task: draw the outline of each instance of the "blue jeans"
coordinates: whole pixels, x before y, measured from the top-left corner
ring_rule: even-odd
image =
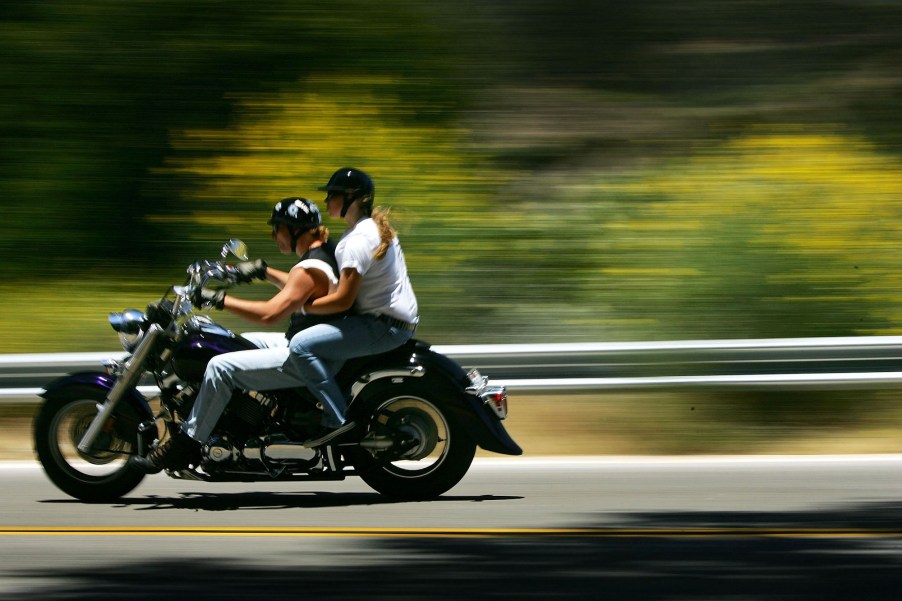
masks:
[[[301,387],[305,384],[298,378],[285,373],[283,367],[289,355],[288,342],[282,334],[254,334],[244,335],[261,349],[257,350],[237,351],[215,356],[208,363],[201,388],[187,420],[182,425],[182,430],[192,438],[202,443],[207,441],[220,417],[228,404],[235,389],[262,391]]]
[[[334,377],[348,359],[386,352],[403,345],[413,336],[413,332],[395,327],[371,315],[352,315],[336,321],[315,325],[296,334],[289,343],[290,355],[284,366],[285,375],[297,377],[322,404],[324,413],[322,425],[332,428],[342,425],[346,420],[347,400],[337,384]]]

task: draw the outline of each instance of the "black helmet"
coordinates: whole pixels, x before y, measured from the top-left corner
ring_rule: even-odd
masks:
[[[322,226],[322,218],[319,210],[315,204],[307,199],[299,197],[289,197],[277,202],[273,210],[271,218],[267,223],[273,225],[280,223],[285,223],[291,227],[295,227],[305,231]]]
[[[361,170],[349,167],[345,167],[335,171],[326,185],[317,188],[321,191],[325,191],[329,193],[339,193],[345,195],[345,199],[342,213],[343,217],[354,200],[360,199],[367,213],[371,212],[375,194],[374,184],[370,176]]]

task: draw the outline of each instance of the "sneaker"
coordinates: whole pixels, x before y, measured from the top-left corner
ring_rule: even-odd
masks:
[[[337,427],[330,427],[324,426],[312,437],[304,442],[303,446],[310,448],[319,446],[327,442],[331,441],[353,429],[355,425],[354,421],[349,421],[342,425]]]
[[[197,465],[200,461],[200,444],[184,433],[179,433],[152,450],[144,457],[133,457],[130,464],[140,471],[149,474],[155,474],[164,469],[179,471],[186,468],[191,464]]]

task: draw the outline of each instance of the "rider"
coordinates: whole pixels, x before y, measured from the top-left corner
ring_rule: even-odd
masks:
[[[243,262],[236,265],[239,282],[267,280],[281,290],[267,301],[244,300],[227,294],[222,290],[196,289],[191,300],[195,305],[227,310],[251,321],[269,326],[291,315],[291,322],[285,336],[275,333],[252,333],[244,335],[260,350],[238,351],[215,356],[208,363],[201,388],[188,418],[182,425],[180,432],[144,457],[133,457],[133,463],[138,469],[153,474],[164,468],[178,470],[199,462],[201,445],[208,439],[235,389],[270,390],[302,386],[303,382],[281,370],[289,355],[288,340],[304,328],[338,316],[317,316],[304,314],[304,304],[335,289],[338,283],[334,244],[328,240],[328,230],[323,225],[320,213],[315,204],[305,198],[291,197],[282,200],[275,205],[268,223],[272,225],[272,236],[282,254],[296,253],[302,259],[288,272],[274,269],[261,260]]]
[[[402,345],[413,336],[419,319],[417,301],[409,278],[403,253],[395,232],[389,223],[386,209],[379,207],[373,210],[374,186],[372,179],[365,172],[352,168],[343,168],[336,171],[320,190],[327,192],[325,201],[328,214],[334,218],[344,218],[349,227],[336,247],[336,258],[339,270],[339,283],[335,291],[307,302],[304,307],[307,314],[323,316],[347,311],[353,307],[354,313],[341,319],[315,325],[296,334],[289,343],[291,353],[284,369],[300,378],[324,407],[321,431],[303,444],[309,447],[318,446],[352,429],[355,425],[344,416],[348,402],[333,377],[347,359],[389,351]]]

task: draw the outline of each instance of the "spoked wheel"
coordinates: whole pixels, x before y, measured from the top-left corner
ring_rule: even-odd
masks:
[[[145,475],[129,466],[128,461],[137,438],[129,440],[120,435],[113,423],[100,434],[91,452],[85,453],[76,448],[98,411],[105,398],[107,390],[78,386],[59,391],[42,407],[35,420],[35,446],[38,458],[51,481],[65,493],[84,501],[95,502],[114,500],[131,491],[142,481]]]
[[[442,400],[440,390],[428,391],[422,384],[406,382],[401,384],[372,384],[373,391],[365,391],[365,398],[359,399],[365,409],[365,414],[357,413],[356,419],[367,422],[367,433],[349,454],[350,461],[367,484],[384,495],[403,499],[428,499],[441,495],[459,482],[467,472],[475,454],[476,444],[448,413]]]

